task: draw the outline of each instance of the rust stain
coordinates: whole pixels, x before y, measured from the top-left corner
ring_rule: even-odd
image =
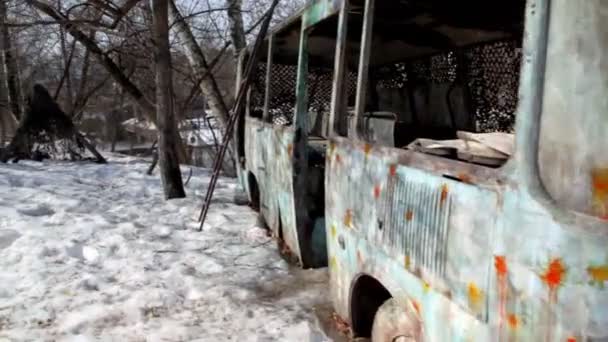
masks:
[[[391,176],[395,177],[397,170],[397,166],[393,164],[394,165],[390,165],[389,170],[390,177]]]
[[[542,279],[547,285],[551,290],[555,290],[561,285],[566,272],[566,270],[561,261],[562,260],[558,258],[551,261],[547,269],[541,277]]]
[[[288,156],[290,156],[291,157],[293,153],[293,146],[292,144],[288,144],[287,146],[287,150]]]
[[[602,265],[600,266],[591,266],[587,268],[587,271],[591,279],[591,284],[599,286],[603,288],[606,281],[608,281],[608,265]]]
[[[381,189],[380,185],[376,185],[374,186],[373,195],[375,199],[377,199],[379,198],[381,193]]]
[[[350,209],[348,209],[345,214],[344,219],[344,225],[347,227],[352,228],[352,221],[353,217],[352,210]]]
[[[514,314],[508,314],[507,319],[508,324],[510,328],[516,330],[519,325],[519,321],[518,317]]]
[[[608,219],[608,168],[600,168],[592,170],[592,209],[594,214],[599,217],[603,219]]]
[[[468,286],[468,291],[469,305],[473,310],[477,312],[480,311],[484,295],[482,290],[475,284],[473,283],[469,283]]]
[[[443,205],[447,199],[449,193],[449,189],[447,184],[443,184],[441,187],[441,194],[440,201],[440,205],[443,206]]]
[[[405,217],[408,222],[412,220],[413,218],[413,213],[412,209],[408,209],[406,212]]]
[[[337,234],[337,230],[336,225],[332,225],[330,229],[330,232],[332,239],[335,239]]]

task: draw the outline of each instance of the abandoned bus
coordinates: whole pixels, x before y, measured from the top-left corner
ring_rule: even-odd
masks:
[[[326,153],[325,206],[331,294],[337,313],[350,323],[355,336],[371,336],[373,341],[608,341],[608,153],[608,53],[608,0],[515,0],[503,1],[375,0],[324,1],[340,8],[332,107],[329,128],[330,142]],[[355,88],[354,107],[348,90]]]
[[[248,190],[250,200],[259,211],[265,222],[304,267],[327,266],[324,215],[324,173],[328,123],[330,108],[339,8],[339,2],[318,1],[312,3],[270,33],[265,41],[262,56],[257,66],[248,97],[247,111],[237,130],[237,147],[240,157],[241,181]],[[241,68],[245,63],[247,52],[242,57]]]

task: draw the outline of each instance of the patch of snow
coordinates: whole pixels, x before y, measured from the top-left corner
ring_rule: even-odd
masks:
[[[81,342],[96,341],[329,341],[318,325],[314,307],[329,305],[326,270],[292,270],[277,253],[276,246],[264,229],[256,226],[257,213],[231,202],[237,185],[234,179],[221,179],[203,232],[198,232],[198,214],[210,175],[209,170],[194,168],[185,199],[164,201],[158,177],[145,175],[150,161],[108,153],[109,165],[47,161],[39,163],[0,164],[0,341],[52,340]],[[187,174],[191,167],[185,167],[182,173]]]

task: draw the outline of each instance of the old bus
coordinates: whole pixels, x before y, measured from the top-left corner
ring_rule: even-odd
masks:
[[[340,2],[330,1],[318,1],[311,4],[271,32],[265,41],[262,56],[258,64],[248,97],[247,111],[237,129],[237,148],[240,159],[241,181],[248,190],[251,201],[260,212],[260,216],[303,267],[327,266],[324,215],[324,172],[327,137],[333,80],[333,72]],[[245,64],[247,52],[242,57],[241,67]],[[349,91],[354,95],[354,87]]]
[[[325,1],[340,8],[334,75],[334,95],[329,128],[330,142],[326,152],[325,205],[331,293],[337,313],[350,323],[356,336],[370,336],[377,341],[608,341],[608,155],[608,16],[608,0],[513,0],[503,1],[375,0]],[[357,76],[354,106],[348,101],[353,69]]]

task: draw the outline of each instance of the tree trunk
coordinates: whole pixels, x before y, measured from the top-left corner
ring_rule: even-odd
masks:
[[[180,169],[178,153],[179,148],[178,143],[179,137],[173,109],[173,94],[171,60],[169,41],[168,8],[168,0],[152,0],[153,6],[156,74],[157,124],[159,135],[158,151],[159,157],[159,165],[164,192],[166,199],[185,197],[185,193]]]
[[[170,13],[179,37],[184,45],[185,53],[194,73],[199,77],[205,75],[200,84],[202,92],[211,110],[216,116],[224,132],[225,132],[230,115],[229,109],[225,102],[207,61],[190,28],[179,11],[173,0],[169,0]],[[236,162],[236,156],[234,146],[232,143],[229,147],[228,152],[235,164]]]
[[[8,89],[8,95],[10,102],[11,111],[18,121],[23,115],[23,107],[24,99],[22,93],[21,83],[16,54],[16,50],[13,45],[9,30],[5,23],[7,19],[7,1],[0,1],[0,37],[3,47],[4,63],[6,67],[6,81]]]
[[[234,55],[235,65],[237,65],[241,51],[246,48],[246,38],[243,21],[242,12],[242,0],[226,0],[226,5],[228,8],[228,14],[230,34],[233,45],[234,51]]]
[[[9,99],[9,93],[7,87],[7,75],[5,66],[6,62],[4,53],[0,53],[0,148],[4,146],[5,143],[11,139],[15,132],[17,125],[16,119],[12,112]],[[5,50],[4,40],[0,40],[0,51]],[[0,25],[5,28],[3,17],[0,20]],[[2,8],[5,5],[0,5]]]

